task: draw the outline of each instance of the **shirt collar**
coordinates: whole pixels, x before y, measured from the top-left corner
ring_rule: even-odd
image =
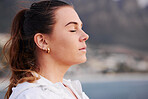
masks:
[[[67,85],[71,84],[72,81],[69,79],[68,80],[64,78],[63,79],[63,83],[62,82],[58,82],[54,83],[44,77],[40,75],[40,79],[36,81],[38,82],[37,83],[44,85],[54,85],[52,86],[57,85],[61,84],[60,85],[62,84],[63,86],[63,84]]]

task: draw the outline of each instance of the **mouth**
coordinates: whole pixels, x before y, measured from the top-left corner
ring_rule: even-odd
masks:
[[[78,49],[81,51],[86,51],[86,47],[84,47],[82,48]]]

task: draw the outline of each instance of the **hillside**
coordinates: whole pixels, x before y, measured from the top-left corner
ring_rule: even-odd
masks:
[[[144,51],[148,51],[148,43],[147,45],[148,39],[147,40],[148,34],[148,12],[147,14],[148,9],[146,8],[139,8],[141,7],[137,4],[136,0],[89,0],[79,0],[75,3],[76,7],[75,7],[79,14],[84,24],[84,29],[90,36],[89,43],[97,45],[109,45],[107,44],[114,45],[121,45],[126,46],[140,50]]]
[[[143,51],[148,52],[148,43],[147,45],[148,39],[147,40],[148,34],[148,15],[147,10],[148,12],[148,7],[146,6],[142,8],[142,7],[138,5],[137,0],[72,0],[73,5],[74,4],[75,8],[79,14],[82,21],[83,21],[84,25],[83,29],[90,35],[90,39],[88,40],[88,44],[89,43],[96,46],[103,45],[119,45]],[[24,1],[30,1],[28,0],[15,0],[11,1],[5,0],[0,0],[0,5],[1,9],[0,10],[3,14],[0,15],[0,32],[9,32],[10,25],[12,18],[16,12],[16,10],[17,10],[29,3]],[[69,2],[71,1],[67,0],[65,0]],[[33,1],[37,1],[39,0],[35,0]],[[5,11],[2,10],[5,9]]]

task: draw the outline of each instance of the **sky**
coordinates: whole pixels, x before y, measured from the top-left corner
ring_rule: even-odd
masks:
[[[141,8],[146,8],[144,7],[148,6],[148,0],[137,0],[138,3]]]
[[[137,0],[138,4],[141,8],[146,8],[144,7],[148,6],[148,0]],[[117,2],[122,0],[113,0],[111,1],[116,1]]]

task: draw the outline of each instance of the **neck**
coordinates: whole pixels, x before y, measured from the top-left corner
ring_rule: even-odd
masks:
[[[45,54],[44,56],[40,57],[40,60],[38,60],[38,64],[40,68],[40,70],[39,74],[52,82],[52,83],[61,82],[63,83],[63,78],[65,74],[69,68],[71,66],[69,66],[62,64],[59,63],[55,60],[48,56],[48,58]]]

